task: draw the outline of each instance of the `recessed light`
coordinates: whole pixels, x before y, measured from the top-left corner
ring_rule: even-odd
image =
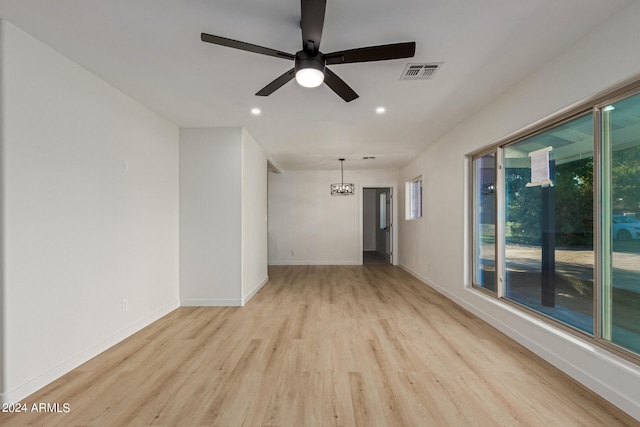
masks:
[[[258,108],[252,108],[251,111],[252,114],[255,115],[259,115],[261,114],[261,110]]]
[[[386,111],[385,107],[380,106],[382,107],[377,107],[376,109],[376,113],[379,114],[384,114]]]

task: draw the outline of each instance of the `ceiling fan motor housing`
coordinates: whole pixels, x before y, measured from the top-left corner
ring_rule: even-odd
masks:
[[[302,50],[297,52],[295,56],[295,69],[296,73],[302,69],[306,69],[310,68],[320,70],[324,75],[325,71],[325,61],[324,57],[321,53],[311,54]]]

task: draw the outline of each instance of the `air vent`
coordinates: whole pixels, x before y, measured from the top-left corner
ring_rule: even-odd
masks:
[[[437,70],[442,67],[443,63],[439,62],[440,63],[411,63],[407,64],[401,76],[400,80],[429,80],[433,78]]]

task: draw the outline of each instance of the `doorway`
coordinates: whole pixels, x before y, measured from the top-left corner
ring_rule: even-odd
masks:
[[[363,264],[393,264],[393,215],[392,188],[386,187],[378,187],[374,188],[363,188]]]

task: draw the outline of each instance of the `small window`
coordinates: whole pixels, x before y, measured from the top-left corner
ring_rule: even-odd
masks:
[[[406,182],[406,219],[410,220],[422,217],[422,178],[421,176],[411,181]]]

